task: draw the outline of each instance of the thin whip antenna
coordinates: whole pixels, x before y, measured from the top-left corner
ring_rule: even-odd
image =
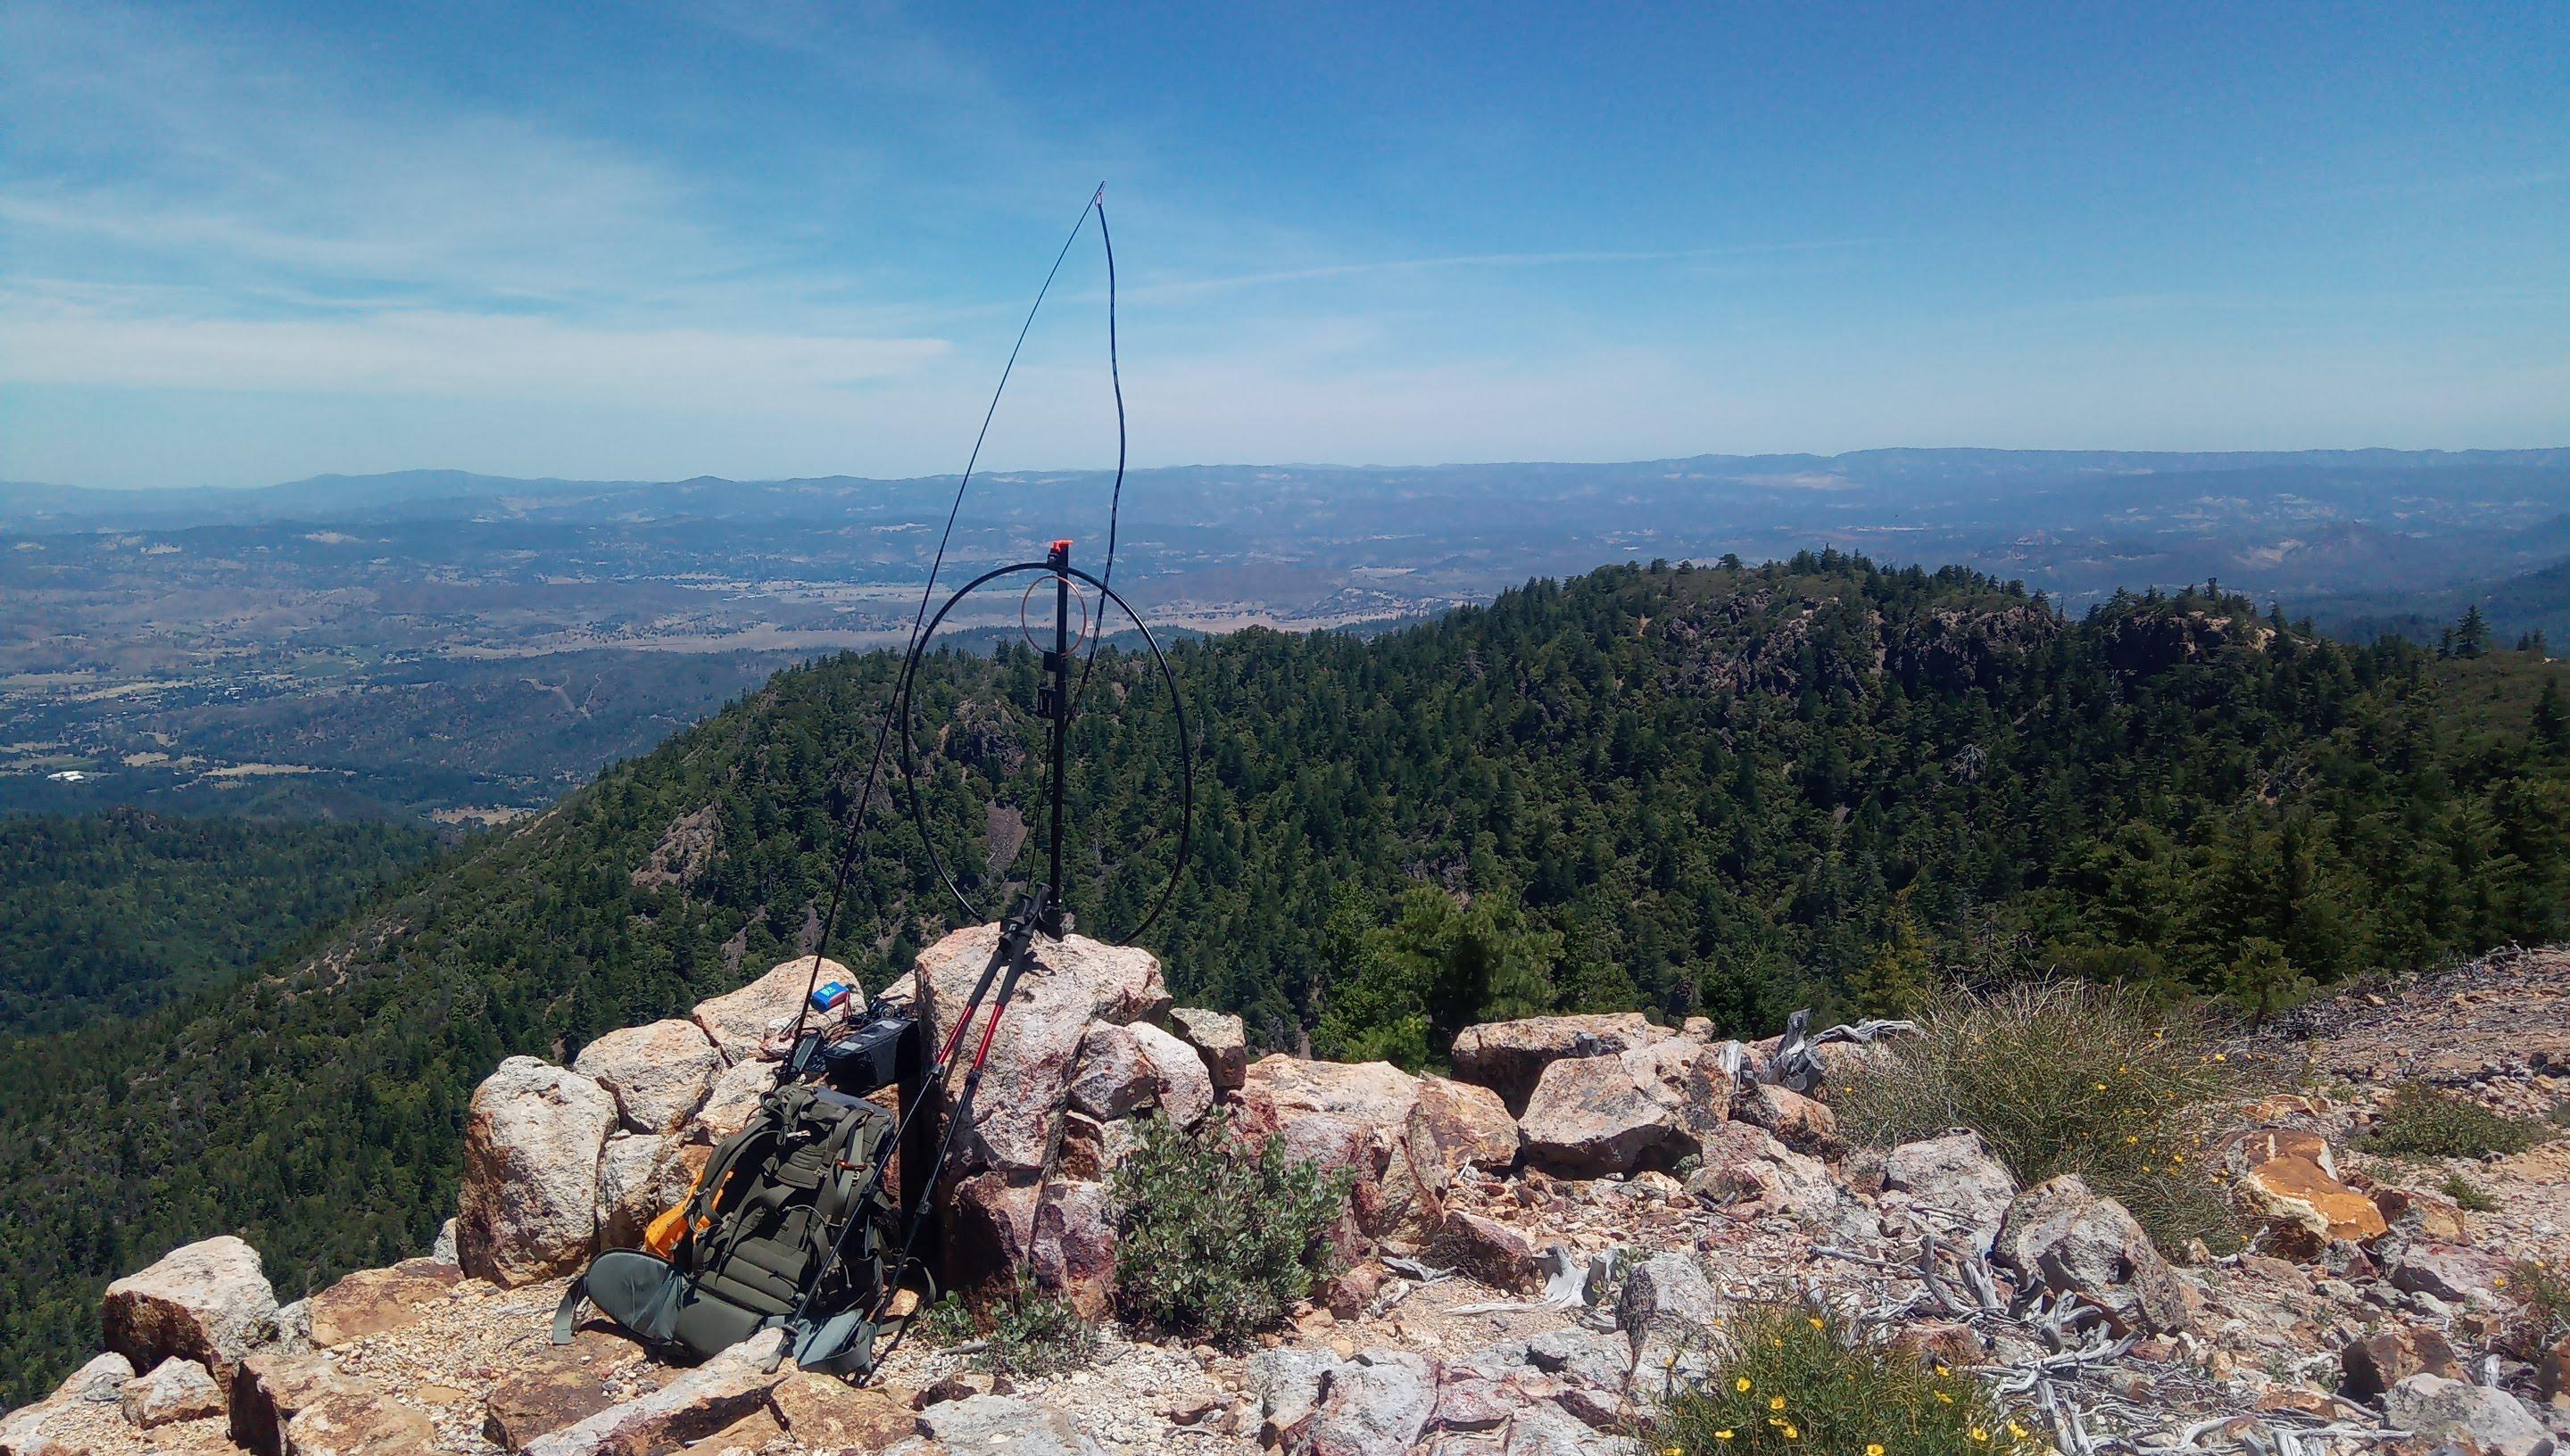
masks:
[[[822,964],[862,844],[861,827],[884,762],[896,711],[905,700],[914,649],[932,599],[951,536],[998,407],[1036,317],[1071,248],[1092,212],[1098,212],[1102,224],[1102,180],[1058,251],[1017,336],[985,414],[955,494],[909,632],[902,668],[881,721],[863,789],[843,829],[841,847],[807,984],[788,1044],[799,1044]],[[1120,389],[1119,385],[1119,441],[1121,434]]]
[[[1121,491],[1127,468],[1127,418],[1121,389],[1117,339],[1116,270],[1111,235],[1102,199],[1103,182],[1091,203],[1098,220],[1107,274],[1107,319],[1109,335],[1110,378],[1114,399],[1118,444],[1117,462],[1111,491],[1106,553],[1099,578],[1102,589],[1110,585],[1116,550]],[[1073,710],[1082,701],[1098,648],[1102,644],[1104,607],[1101,601],[1099,630],[1092,636],[1083,660],[1079,684],[1073,693]]]

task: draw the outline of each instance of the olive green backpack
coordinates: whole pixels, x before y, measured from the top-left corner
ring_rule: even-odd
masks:
[[[579,1304],[585,1299],[666,1358],[699,1361],[769,1328],[786,1327],[786,1346],[801,1366],[831,1373],[861,1374],[871,1367],[877,1328],[870,1317],[896,1272],[884,1268],[898,1246],[899,1210],[877,1168],[888,1154],[895,1123],[885,1110],[820,1083],[796,1083],[769,1090],[746,1126],[718,1147],[684,1208],[684,1227],[666,1262],[639,1250],[601,1253],[565,1295],[552,1330],[556,1344],[570,1341]]]

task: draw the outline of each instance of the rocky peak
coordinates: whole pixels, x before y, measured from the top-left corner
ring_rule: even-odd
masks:
[[[2436,1448],[2540,1456],[2562,1435],[2570,1353],[2509,1344],[2505,1287],[2517,1256],[2557,1254],[2570,1214],[2570,1168],[2558,1143],[2467,1169],[2500,1211],[2468,1214],[2433,1190],[2448,1170],[2388,1163],[2350,1145],[2393,1085],[2368,1069],[2431,1056],[2447,1081],[2493,1102],[2543,1095],[2561,1068],[2554,1026],[2522,1008],[2570,1005],[2570,954],[2514,964],[2507,998],[2432,980],[2303,1025],[2300,1053],[2354,1092],[2266,1097],[2212,1155],[2259,1234],[2246,1254],[2155,1249],[2129,1211],[2070,1176],[2023,1188],[1973,1132],[1852,1152],[1839,1137],[1827,1077],[1798,1091],[1776,1084],[1777,1043],[1743,1046],[1632,1015],[1539,1018],[1468,1028],[1446,1077],[1272,1055],[1249,1061],[1237,1018],[1173,1006],[1152,956],[1077,939],[1045,946],[995,1039],[990,1071],[942,1204],[949,1274],[966,1286],[1026,1273],[1108,1331],[1095,1367],[1016,1381],[914,1340],[865,1389],[795,1371],[753,1341],[689,1371],[663,1367],[599,1320],[559,1347],[546,1330],[569,1274],[676,1201],[771,1078],[812,962],[797,958],[679,1017],[601,1036],[568,1067],[511,1057],[473,1097],[458,1218],[439,1248],[280,1307],[253,1248],[229,1235],[183,1247],[108,1288],[107,1349],[45,1400],[0,1419],[0,1456],[127,1456],[145,1451],[579,1456],[822,1452],[966,1452],[1567,1453],[1609,1449],[1674,1381],[1702,1378],[1725,1310],[1738,1299],[1814,1290],[1943,1357],[2045,1386],[2056,1408],[2150,1450],[2340,1452]],[[1348,1172],[1342,1272],[1264,1343],[1231,1350],[1150,1342],[1113,1327],[1116,1218],[1108,1187],[1142,1117],[1194,1124],[1220,1107],[1235,1136]],[[888,992],[943,1030],[994,942],[990,926],[942,939]],[[2448,1035],[2418,1046],[2406,1034],[2434,1010]],[[1824,1070],[1863,1058],[1825,1047]]]

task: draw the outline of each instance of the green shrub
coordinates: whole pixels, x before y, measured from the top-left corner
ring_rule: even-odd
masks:
[[[981,1335],[980,1325],[966,1301],[960,1295],[948,1294],[918,1316],[912,1327],[916,1337],[929,1349],[942,1348],[967,1341]]]
[[[1077,1316],[1064,1299],[1039,1289],[1031,1273],[1021,1269],[1014,1286],[991,1305],[989,1343],[981,1362],[992,1370],[1036,1376],[1092,1364],[1100,1341],[1094,1324]]]
[[[2238,1225],[2203,1156],[2214,1120],[2251,1080],[2241,1065],[2212,1047],[2202,1021],[2153,1008],[2129,992],[2072,981],[2043,981],[1983,994],[1957,993],[1921,1016],[1922,1035],[1897,1041],[1834,1093],[1842,1128],[1853,1138],[1880,1147],[1935,1136],[1958,1126],[1978,1132],[2021,1183],[2028,1186],[2067,1172],[2124,1205],[2163,1251],[2175,1255],[2198,1237],[2219,1253],[2239,1245]]]
[[[2414,1082],[2397,1088],[2382,1119],[2357,1142],[2364,1151],[2400,1158],[2470,1158],[2518,1153],[2544,1140],[2548,1130],[2537,1120],[2505,1117],[2459,1095]]]
[[[2486,1213],[2497,1211],[2502,1205],[2493,1195],[2471,1183],[2459,1173],[2447,1175],[2439,1190],[2460,1209],[2470,1212]]]
[[[950,1295],[920,1315],[917,1335],[929,1348],[947,1348],[979,1337],[986,1341],[974,1362],[986,1369],[1033,1376],[1091,1365],[1100,1343],[1096,1325],[1077,1316],[1065,1300],[1040,1288],[1031,1272],[1020,1270],[1013,1284],[984,1301],[979,1311],[961,1295]]]
[[[1291,1305],[1308,1293],[1336,1254],[1327,1237],[1338,1221],[1350,1184],[1345,1172],[1325,1176],[1309,1161],[1289,1161],[1279,1138],[1255,1156],[1230,1134],[1226,1113],[1216,1112],[1191,1134],[1157,1117],[1140,1124],[1139,1143],[1116,1170],[1110,1187],[1119,1222],[1118,1300],[1125,1314],[1145,1326],[1225,1342],[1281,1322]]]
[[[1669,1399],[1643,1426],[1644,1450],[1681,1456],[2034,1456],[2048,1447],[2034,1422],[2004,1410],[1975,1377],[1875,1338],[1860,1337],[1836,1316],[1781,1303],[1741,1305],[1726,1322],[1711,1375]]]

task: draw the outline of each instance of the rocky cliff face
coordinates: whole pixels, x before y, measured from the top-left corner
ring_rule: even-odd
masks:
[[[1028,1272],[1089,1318],[1112,1314],[1116,1221],[1106,1187],[1140,1116],[1193,1124],[1222,1106],[1236,1135],[1350,1173],[1342,1274],[1262,1345],[1230,1351],[1109,1336],[1095,1367],[1037,1383],[965,1373],[958,1355],[907,1345],[868,1389],[766,1365],[757,1341],[685,1372],[656,1365],[599,1322],[555,1348],[547,1320],[569,1274],[674,1202],[769,1082],[810,965],[797,959],[678,1018],[599,1038],[568,1068],[512,1057],[474,1096],[458,1219],[437,1249],[280,1308],[252,1248],[226,1236],[184,1247],[108,1289],[105,1351],[48,1399],[0,1419],[0,1456],[122,1456],[147,1450],[305,1456],[903,1451],[1545,1454],[1614,1449],[1668,1383],[1704,1374],[1704,1337],[1734,1298],[1814,1293],[2051,1403],[2065,1450],[2113,1434],[2147,1452],[2454,1449],[2541,1456],[2569,1423],[2570,1348],[2527,1350],[2502,1339],[2514,1259],[2558,1255],[2570,1220],[2570,1151],[2556,1142],[2467,1170],[2498,1207],[2471,1214],[2435,1191],[2453,1167],[2395,1164],[2350,1150],[2349,1138],[2404,1080],[2434,1080],[2495,1104],[2547,1105],[2570,1058],[2570,953],[2538,954],[2336,1004],[2277,1034],[2316,1068],[2315,1090],[2245,1106],[2220,1156],[2258,1236],[2251,1253],[2217,1261],[2154,1248],[2127,1212],[2071,1176],[2023,1189],[1968,1131],[1880,1151],[1842,1146],[1824,1073],[1865,1053],[1839,1045],[1782,1069],[1776,1040],[1743,1045],[1627,1015],[1547,1018],[1470,1028],[1454,1047],[1454,1079],[1276,1056],[1249,1061],[1236,1018],[1172,1006],[1151,956],[1076,939],[1047,947],[1004,1023],[945,1204],[950,1272],[968,1283]],[[888,991],[943,1028],[993,943],[990,927],[948,936]]]

